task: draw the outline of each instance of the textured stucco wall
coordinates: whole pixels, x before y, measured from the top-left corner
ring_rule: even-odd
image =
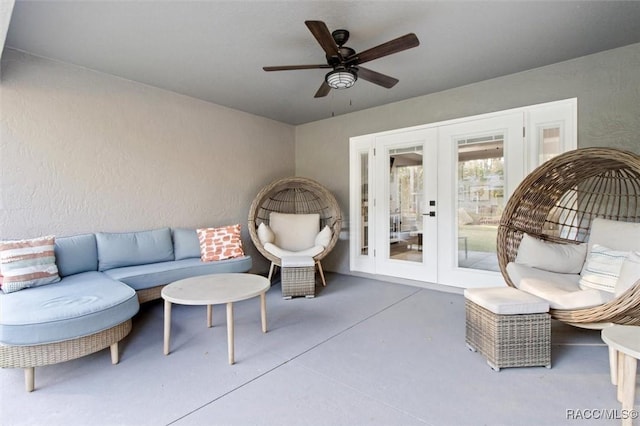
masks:
[[[243,241],[258,270],[266,270],[266,263],[253,246],[246,230],[248,208],[260,188],[273,180],[294,174],[294,127],[173,93],[77,67],[36,57],[8,49],[3,54],[0,96],[0,239],[23,238],[52,234],[59,236],[98,231],[119,232],[149,229],[166,226],[177,227],[213,226],[240,223],[243,227]]]
[[[640,153],[640,43],[624,47],[532,70],[379,107],[302,125],[296,127],[296,174],[313,178],[327,185],[335,194],[346,218],[349,204],[349,137],[502,110],[575,97],[578,99],[578,147],[605,146],[618,147]],[[326,269],[349,274],[348,241],[342,239],[322,264]]]

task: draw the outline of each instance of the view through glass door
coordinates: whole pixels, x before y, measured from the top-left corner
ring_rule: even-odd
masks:
[[[378,181],[376,195],[377,218],[376,223],[376,272],[416,280],[436,280],[436,268],[437,224],[430,212],[435,212],[435,207],[428,204],[434,203],[437,188],[435,156],[429,154],[435,145],[436,130],[412,131],[376,138],[376,165]]]
[[[422,262],[422,236],[423,228],[422,224],[423,190],[423,145],[410,146],[412,147],[391,149],[387,151],[390,166],[389,193],[389,222],[390,226],[389,239],[389,258],[414,262]]]

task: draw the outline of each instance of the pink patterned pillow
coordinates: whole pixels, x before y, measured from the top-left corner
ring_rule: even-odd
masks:
[[[236,223],[236,225],[214,228],[205,228],[197,229],[198,238],[200,244],[201,260],[205,262],[215,261],[244,256],[240,235],[241,225]]]
[[[47,236],[38,238],[24,240],[0,241],[0,287],[4,293],[9,293],[32,287],[58,282],[60,278],[55,260],[54,246],[55,236]]]

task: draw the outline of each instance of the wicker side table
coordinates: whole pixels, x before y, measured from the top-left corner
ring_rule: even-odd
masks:
[[[313,258],[309,256],[287,256],[281,258],[281,286],[283,298],[288,299],[297,296],[304,296],[308,298],[315,298],[315,264]]]
[[[551,366],[551,338],[549,307],[548,303],[542,299],[511,287],[501,287],[499,288],[478,288],[465,290],[466,332],[466,344],[473,351],[478,351],[487,358],[487,362],[496,372],[504,367]]]

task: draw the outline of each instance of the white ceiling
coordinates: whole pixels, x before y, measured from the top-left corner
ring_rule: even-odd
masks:
[[[554,63],[617,47],[640,42],[640,1],[520,1],[516,2],[404,1],[110,1],[16,0],[5,46],[107,73],[291,124],[299,124],[435,92]],[[313,99],[327,70],[263,72],[262,65],[324,64],[324,53],[305,25],[304,20],[323,20],[330,29],[345,28],[352,34],[347,46],[361,51],[410,32],[415,33],[421,42],[419,47],[366,63],[367,68],[398,78],[400,82],[391,89],[385,89],[360,79],[351,89],[333,91],[325,98]]]

